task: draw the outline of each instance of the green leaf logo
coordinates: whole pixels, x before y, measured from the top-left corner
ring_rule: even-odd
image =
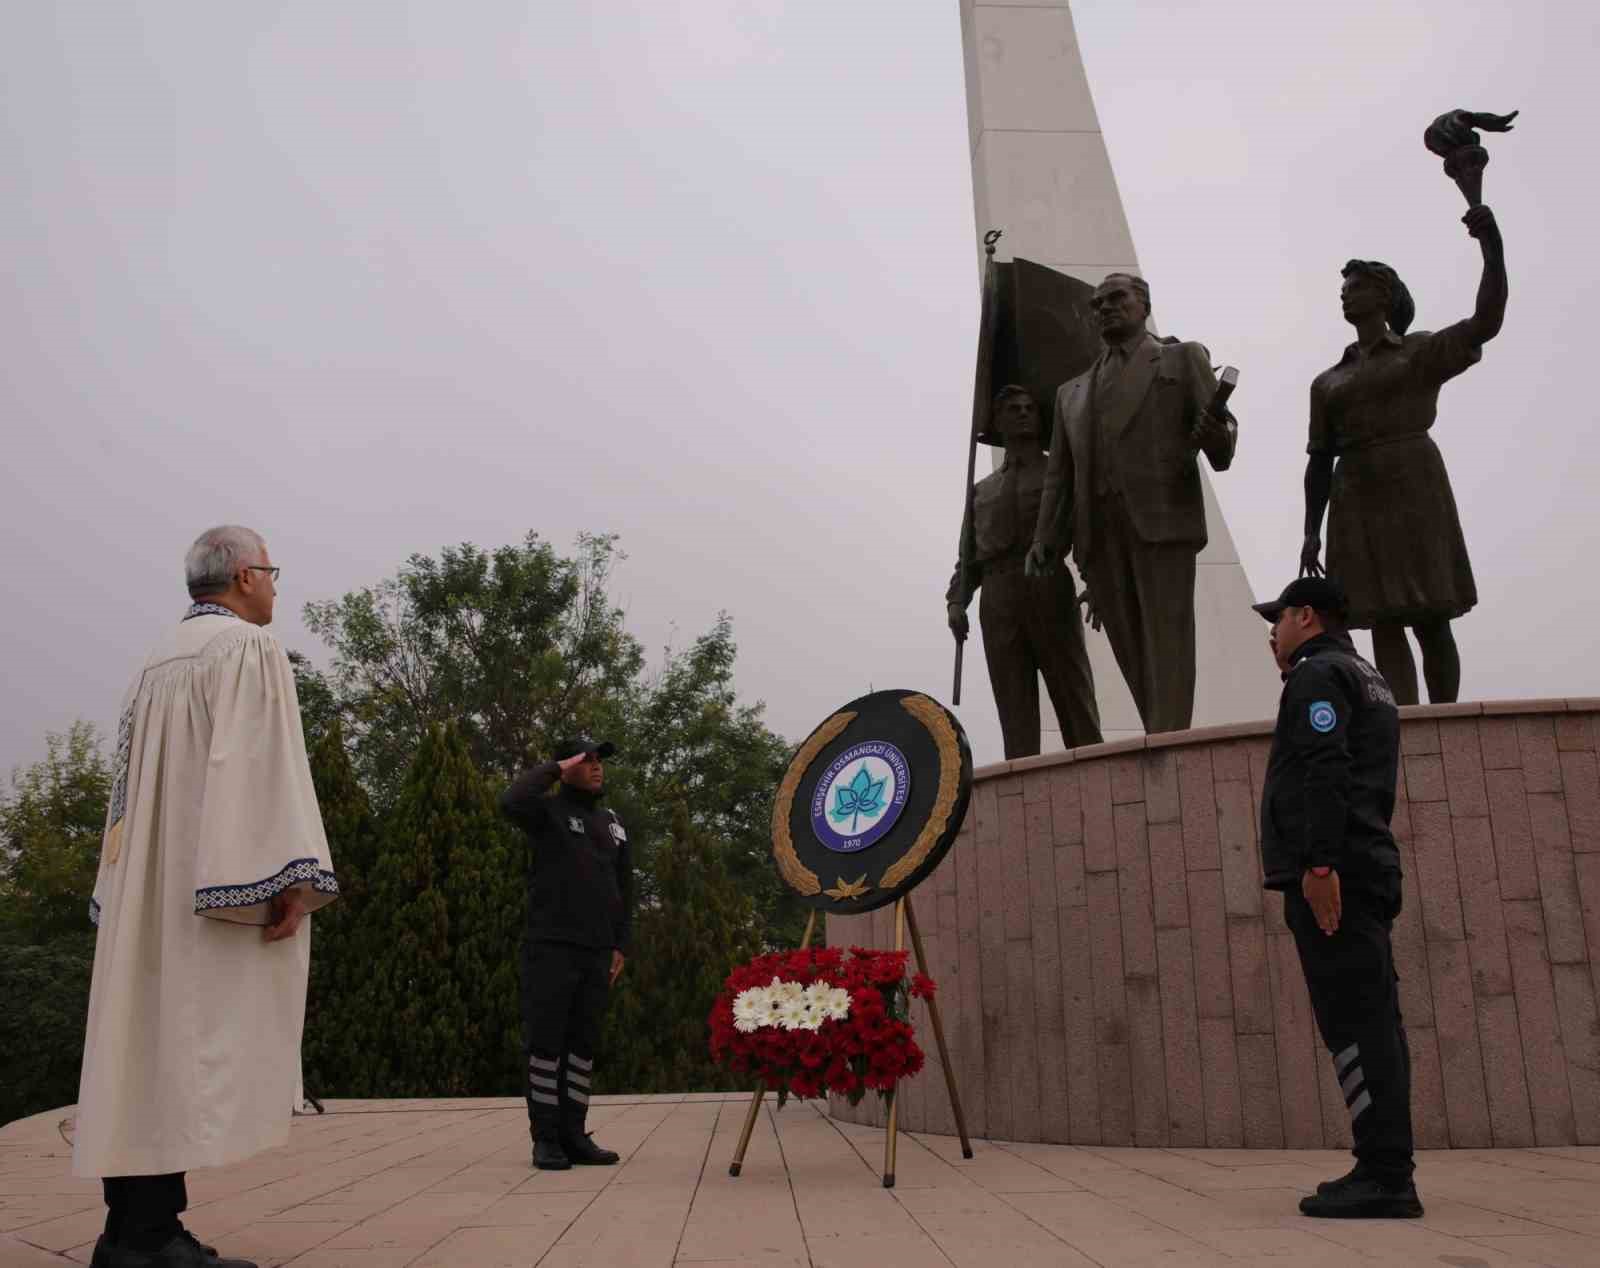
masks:
[[[836,824],[843,824],[846,820],[850,821],[849,833],[857,832],[860,818],[872,820],[881,816],[887,807],[884,792],[887,778],[873,780],[868,772],[867,764],[864,760],[848,784],[836,786],[834,790],[835,802],[828,812],[830,819]]]

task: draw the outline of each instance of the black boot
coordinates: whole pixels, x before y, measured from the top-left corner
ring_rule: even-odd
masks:
[[[532,1165],[541,1170],[570,1170],[571,1162],[562,1146],[562,1129],[560,1116],[556,1107],[534,1103],[533,1107],[534,1113],[530,1130],[533,1140]]]
[[[1414,1185],[1410,1180],[1397,1183],[1386,1183],[1370,1176],[1358,1176],[1331,1190],[1303,1198],[1298,1206],[1303,1215],[1321,1218],[1369,1219],[1380,1218],[1419,1218],[1425,1213]]]
[[[541,1170],[565,1170],[571,1168],[572,1163],[559,1141],[555,1137],[534,1136],[532,1163],[534,1167]]]
[[[586,1118],[586,1107],[569,1103],[563,1110],[561,1133],[562,1148],[573,1164],[582,1165],[611,1166],[618,1163],[621,1157],[617,1152],[599,1147],[585,1130]]]
[[[143,1252],[112,1245],[102,1237],[97,1243],[91,1261],[92,1268],[258,1268],[253,1261],[219,1257],[215,1249],[204,1245],[187,1230],[183,1230],[158,1251]]]

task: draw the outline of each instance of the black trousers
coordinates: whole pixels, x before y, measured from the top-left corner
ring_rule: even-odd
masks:
[[[1318,928],[1313,911],[1298,889],[1285,892],[1285,919],[1295,939],[1319,1030],[1332,1059],[1351,1117],[1355,1157],[1362,1170],[1389,1184],[1409,1182],[1414,1169],[1410,1095],[1410,1053],[1401,1015],[1391,939],[1392,922],[1401,909],[1401,881],[1398,872],[1383,872],[1370,879],[1341,875],[1342,916],[1338,930],[1330,937]]]
[[[146,1253],[160,1249],[182,1230],[180,1216],[187,1206],[185,1173],[172,1173],[163,1175],[106,1177],[101,1181],[108,1212],[104,1231],[106,1239],[111,1244]]]
[[[1020,558],[985,564],[979,595],[979,613],[987,664],[1001,724],[1006,759],[1039,754],[1041,745],[1039,679],[1042,675],[1067,748],[1096,743],[1102,739],[1092,677],[1074,582],[1065,568],[1044,577],[1025,577]]]
[[[612,950],[549,942],[529,942],[524,945],[521,968],[521,1004],[526,1062],[525,1095],[532,1134],[539,1139],[582,1134],[588,1107],[591,1077],[609,993],[609,978]]]

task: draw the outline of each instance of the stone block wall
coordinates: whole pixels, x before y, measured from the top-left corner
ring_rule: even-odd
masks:
[[[962,837],[913,899],[939,993],[970,1132],[984,1138],[1081,1144],[1253,1148],[1348,1147],[1347,1110],[1316,1029],[1279,896],[1261,890],[1256,828],[1270,724],[1190,730],[980,768]],[[1394,930],[1403,1006],[1413,1057],[1413,1113],[1419,1148],[1600,1144],[1600,700],[1549,700],[1404,708],[1402,779],[1394,826],[1405,870],[1405,908]],[[914,1015],[929,1067],[901,1088],[900,1123],[910,1131],[955,1132],[924,1005]],[[828,944],[893,945],[893,907],[861,917],[828,917]],[[836,1099],[832,1112],[851,1121],[883,1122],[876,1096],[853,1109]]]

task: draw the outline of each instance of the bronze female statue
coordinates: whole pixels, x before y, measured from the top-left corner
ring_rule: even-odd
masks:
[[[1476,605],[1477,593],[1452,491],[1440,451],[1430,437],[1441,385],[1480,360],[1482,344],[1500,332],[1508,293],[1501,234],[1490,208],[1475,204],[1462,219],[1482,250],[1483,270],[1473,316],[1437,332],[1406,333],[1416,310],[1409,293],[1392,268],[1375,261],[1352,260],[1344,266],[1341,297],[1344,317],[1358,335],[1338,363],[1312,383],[1301,574],[1322,575],[1320,531],[1325,508],[1329,514],[1327,572],[1341,583],[1349,598],[1351,627],[1371,629],[1376,663],[1401,705],[1419,702],[1416,668],[1404,632],[1410,626],[1421,650],[1430,702],[1455,702],[1460,687],[1460,660],[1450,623]]]

